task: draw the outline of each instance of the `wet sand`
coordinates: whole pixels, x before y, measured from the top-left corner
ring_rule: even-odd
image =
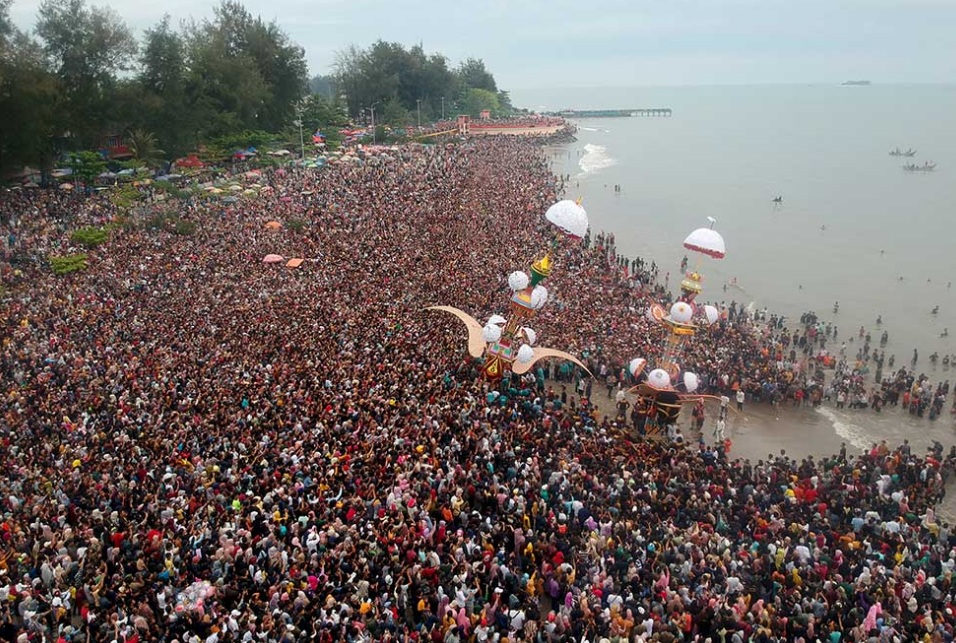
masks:
[[[845,442],[849,456],[861,453],[861,448],[838,434],[831,419],[824,414],[808,406],[796,408],[790,406],[772,407],[766,404],[746,404],[743,413],[730,412],[725,432],[732,441],[730,459],[746,459],[753,463],[767,459],[768,455],[779,455],[782,449],[789,457],[799,460],[812,455],[817,461],[823,457],[840,453],[841,443]],[[938,516],[956,525],[956,476],[947,483],[947,495],[937,508]],[[699,435],[693,427],[692,406],[686,405],[678,423],[690,449],[695,448]],[[592,395],[592,400],[602,412],[612,420],[616,414],[614,400],[606,398],[606,389],[596,387]],[[705,442],[713,444],[712,433],[718,412],[717,403],[708,403],[706,407],[706,420],[703,431]],[[906,422],[906,414],[886,413],[876,419],[869,410],[861,410],[858,422],[865,424],[868,419],[885,422]],[[909,437],[915,453],[920,453],[931,445],[931,441],[924,432]],[[889,448],[898,447],[902,440],[891,443],[888,439]],[[556,390],[560,390],[560,382],[549,382]]]

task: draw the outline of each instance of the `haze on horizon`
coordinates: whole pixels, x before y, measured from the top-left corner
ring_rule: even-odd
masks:
[[[455,63],[469,56],[483,59],[503,89],[786,83],[841,82],[848,79],[869,79],[876,83],[950,83],[956,81],[956,42],[950,31],[956,20],[956,0],[684,0],[666,1],[598,0],[592,3],[539,0],[489,0],[483,3],[440,2],[436,0],[278,0],[244,0],[249,12],[277,22],[305,49],[311,75],[329,73],[335,52],[352,44],[364,46],[380,38],[410,44],[421,42],[428,52],[441,52]],[[113,7],[138,35],[169,13],[174,20],[209,18],[217,0],[168,0],[162,3],[131,3],[118,0],[91,0],[91,4]],[[10,15],[20,28],[32,30],[40,0],[15,0]]]

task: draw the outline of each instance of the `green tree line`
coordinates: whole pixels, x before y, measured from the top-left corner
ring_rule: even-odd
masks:
[[[401,126],[415,121],[420,106],[423,123],[440,117],[443,102],[446,116],[489,109],[498,114],[512,111],[507,92],[500,91],[481,59],[469,59],[454,68],[442,54],[426,54],[420,46],[410,47],[379,41],[365,49],[352,46],[338,53],[332,64],[333,74],[309,79],[304,50],[275,23],[250,14],[239,0],[221,0],[209,19],[175,24],[168,15],[138,38],[115,11],[80,0],[41,0],[33,33],[18,30],[8,17],[12,0],[0,0],[0,155],[0,172],[26,165],[47,169],[70,153],[99,149],[106,135],[120,136],[141,163],[151,165],[195,151],[202,144],[215,151],[277,137],[289,142],[299,142],[298,122],[302,123],[304,139],[319,127],[334,137],[337,128],[375,107],[377,121]]]
[[[469,114],[476,117],[486,109],[497,115],[508,115],[514,112],[508,93],[498,88],[494,77],[481,59],[469,58],[453,68],[445,56],[439,53],[427,54],[419,44],[407,49],[399,43],[379,41],[366,48],[353,46],[337,52],[333,65],[333,75],[314,77],[310,84],[318,94],[323,91],[345,96],[350,116],[367,115],[373,107],[384,122],[396,125],[417,122],[420,109],[422,123],[460,114]]]

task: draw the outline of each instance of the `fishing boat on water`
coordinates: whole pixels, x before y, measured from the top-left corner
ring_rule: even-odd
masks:
[[[927,161],[922,164],[923,165],[913,163],[902,166],[904,170],[910,172],[930,172],[934,171],[936,167],[936,163],[931,163]]]
[[[901,151],[898,147],[888,153],[890,156],[899,157],[908,157],[910,158],[916,155],[917,151],[911,148],[910,148],[905,151]]]

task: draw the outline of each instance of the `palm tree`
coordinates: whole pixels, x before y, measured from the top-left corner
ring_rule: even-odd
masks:
[[[157,140],[154,134],[141,129],[135,129],[128,132],[128,145],[135,159],[147,166],[152,166],[159,165],[164,159],[166,152],[157,146]]]

